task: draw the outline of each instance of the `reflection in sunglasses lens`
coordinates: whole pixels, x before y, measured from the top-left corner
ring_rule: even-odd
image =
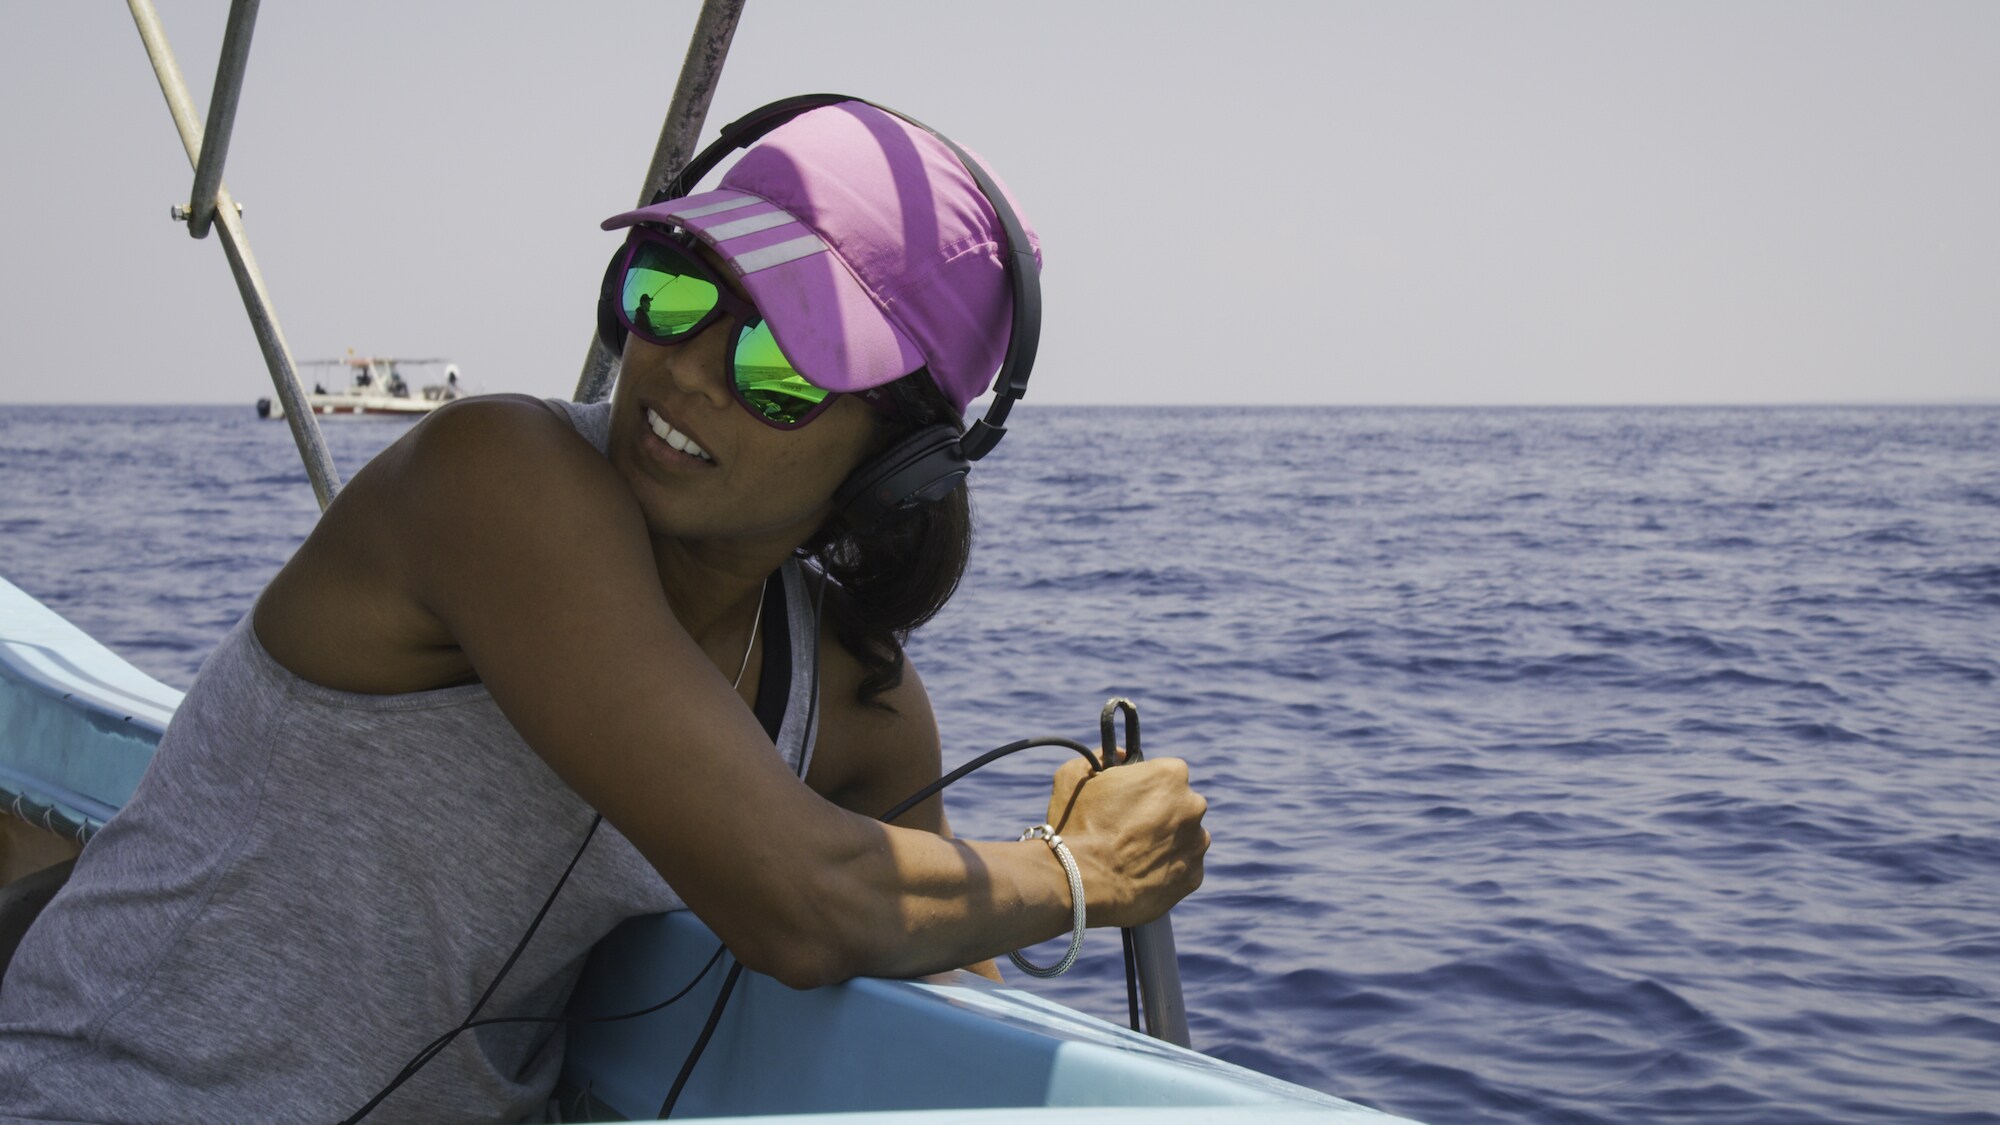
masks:
[[[829,392],[806,381],[795,369],[779,348],[766,323],[760,322],[740,333],[734,358],[735,384],[738,396],[744,403],[771,421],[788,425],[797,423],[826,400]]]
[[[622,283],[621,303],[625,319],[642,335],[657,343],[673,343],[690,334],[715,311],[721,298],[717,283],[703,266],[676,246],[649,240],[633,242]],[[767,323],[760,321],[739,328],[732,364],[736,397],[755,414],[776,425],[790,427],[802,424],[824,404],[831,393],[806,381],[780,349]]]
[[[625,314],[633,324],[658,337],[673,338],[686,333],[715,307],[718,297],[716,286],[706,279],[689,272],[686,259],[655,243],[638,243],[625,274],[622,299]]]

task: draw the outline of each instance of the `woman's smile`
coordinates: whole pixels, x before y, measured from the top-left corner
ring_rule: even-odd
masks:
[[[749,533],[807,538],[825,521],[831,494],[877,442],[878,415],[858,398],[844,397],[806,424],[790,431],[771,428],[748,411],[727,389],[728,372],[722,350],[723,325],[679,345],[653,345],[634,337],[627,342],[618,388],[614,390],[612,460],[621,469],[655,533],[686,540],[737,539]]]
[[[655,459],[669,465],[711,468],[715,467],[715,458],[698,442],[685,431],[674,426],[655,405],[645,404],[643,416],[649,433],[642,435],[642,444]]]

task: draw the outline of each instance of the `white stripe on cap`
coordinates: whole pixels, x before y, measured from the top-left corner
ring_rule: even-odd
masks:
[[[828,249],[827,244],[817,236],[808,234],[802,237],[744,252],[731,258],[731,263],[741,274],[746,275],[820,253]]]
[[[697,219],[708,215],[742,208],[763,201],[757,196],[738,194],[720,201],[675,213],[675,217],[685,220]]]
[[[788,224],[796,223],[792,216],[782,211],[775,210],[764,214],[752,216],[704,228],[701,232],[713,242],[721,242]]]

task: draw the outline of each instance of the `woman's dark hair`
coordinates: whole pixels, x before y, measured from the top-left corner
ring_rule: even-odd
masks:
[[[832,580],[823,611],[835,637],[863,666],[857,697],[864,706],[894,710],[878,697],[902,683],[904,660],[902,645],[911,631],[932,618],[953,595],[970,559],[972,520],[968,489],[960,487],[938,502],[891,512],[872,528],[858,531],[838,512],[805,548]],[[881,411],[875,453],[924,426],[946,424],[963,433],[963,420],[923,368],[883,388],[889,409]]]

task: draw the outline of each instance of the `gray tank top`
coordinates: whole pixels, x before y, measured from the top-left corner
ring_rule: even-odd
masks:
[[[512,729],[482,684],[385,697],[335,691],[293,676],[262,649],[246,614],[205,662],[130,802],[86,847],[71,880],[25,938],[0,984],[0,1120],[179,1121],[331,1121],[357,1109],[431,1039],[457,1025],[494,977],[583,840],[594,811],[566,787]],[[614,828],[601,824],[550,912],[481,1015],[559,1015],[592,945],[625,918],[684,906],[656,872]],[[559,1071],[564,1037],[557,1025],[515,1024],[470,1030],[379,1107],[369,1121],[498,1120],[540,1115]],[[799,564],[788,561],[767,589],[759,712],[785,761],[803,777],[812,749],[815,625]],[[604,450],[608,407],[559,403],[583,436]]]

